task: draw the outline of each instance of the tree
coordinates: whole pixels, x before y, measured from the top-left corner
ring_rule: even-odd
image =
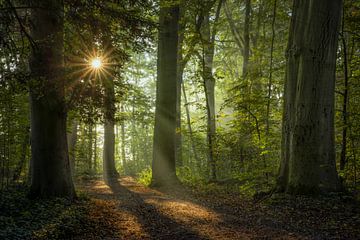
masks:
[[[206,10],[202,13],[203,17],[200,32],[203,53],[201,57],[202,67],[202,74],[204,82],[204,88],[206,101],[207,119],[207,130],[208,152],[207,156],[210,170],[210,177],[212,180],[216,180],[216,159],[214,155],[216,132],[216,125],[215,102],[215,79],[213,75],[214,56],[215,50],[215,39],[217,32],[217,24],[220,16],[220,12],[223,0],[219,0],[216,10],[215,19],[213,24],[213,28],[211,30],[210,23],[210,12],[211,8]]]
[[[278,190],[296,194],[308,194],[340,190],[340,185],[336,170],[334,140],[334,104],[335,74],[338,28],[340,20],[342,1],[338,0],[331,1],[321,0],[315,2],[308,0],[294,0],[287,54],[286,80],[285,84],[282,143],[282,158],[278,183]]]
[[[115,134],[114,130],[115,124],[115,110],[116,112],[115,100],[114,75],[109,76],[107,75],[103,82],[105,91],[104,104],[104,136],[103,159],[103,176],[105,181],[110,181],[119,177],[119,174],[116,169],[115,162]],[[114,73],[113,69],[110,73]]]
[[[64,19],[63,14],[64,10],[63,1],[57,0],[39,0],[32,3],[40,7],[32,9],[31,16],[31,36],[36,45],[32,49],[30,61],[30,67],[33,81],[31,82],[30,91],[31,117],[31,142],[32,164],[32,172],[30,192],[30,196],[35,197],[64,197],[73,198],[76,196],[71,176],[68,151],[66,131],[66,111],[64,98],[63,59],[63,29]]]
[[[175,160],[176,149],[175,145],[176,125],[177,80],[178,33],[179,7],[177,1],[170,1],[162,0],[161,3],[159,25],[158,55],[157,80],[155,121],[153,151],[152,174],[152,185],[163,185],[177,182]]]

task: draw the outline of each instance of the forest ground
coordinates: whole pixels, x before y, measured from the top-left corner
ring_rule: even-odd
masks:
[[[339,196],[331,196],[324,198],[315,198],[282,196],[275,196],[267,200],[255,203],[252,199],[242,197],[238,194],[226,191],[219,193],[182,186],[159,189],[152,189],[138,183],[132,177],[124,177],[108,186],[102,181],[90,181],[82,183],[79,187],[88,194],[95,205],[99,206],[98,211],[91,213],[92,218],[96,218],[95,222],[101,222],[101,227],[95,227],[84,235],[78,236],[73,239],[174,239],[211,239],[360,239],[360,210],[359,203],[347,197]]]
[[[207,184],[181,185],[176,187],[155,189],[144,186],[131,177],[123,177],[107,186],[102,180],[77,180],[78,199],[74,201],[62,198],[48,199],[27,199],[28,186],[24,185],[14,186],[5,191],[0,193],[0,239],[9,240],[113,240],[120,239],[129,240],[152,239],[156,240],[227,239],[360,239],[360,203],[355,201],[353,197],[345,195],[334,195],[323,197],[298,197],[280,194],[259,202],[254,202],[254,199],[233,184],[227,185],[216,183]]]

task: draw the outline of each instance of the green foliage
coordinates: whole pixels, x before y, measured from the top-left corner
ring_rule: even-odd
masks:
[[[26,197],[27,189],[26,187],[21,186],[11,188],[1,193],[0,200],[0,225],[2,226],[0,229],[0,239],[7,239],[63,239],[67,236],[76,235],[80,233],[82,228],[80,227],[86,220],[89,209],[89,199],[83,194],[79,194],[79,198],[76,202],[72,202],[66,199],[57,198],[49,200],[30,200]]]
[[[152,176],[152,172],[151,168],[147,168],[138,173],[137,180],[138,178],[138,182],[146,186],[149,186],[151,183]]]

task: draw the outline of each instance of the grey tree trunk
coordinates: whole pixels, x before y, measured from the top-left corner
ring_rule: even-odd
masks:
[[[245,0],[245,11],[244,30],[243,36],[244,42],[243,58],[243,62],[242,77],[245,79],[248,73],[248,69],[250,56],[250,18],[251,4],[251,0]]]
[[[179,12],[179,18],[178,41],[178,50],[177,65],[178,63],[177,70],[177,89],[176,118],[176,153],[175,157],[176,165],[179,166],[183,166],[182,149],[182,143],[181,120],[181,85],[183,81],[183,74],[185,65],[183,57],[183,50],[184,30],[184,21],[180,19],[182,19],[184,15],[184,10],[183,1],[180,1]]]
[[[115,162],[115,134],[114,130],[115,122],[115,96],[114,83],[113,76],[109,76],[104,80],[105,96],[104,111],[105,111],[104,115],[105,119],[104,126],[104,135],[103,158],[103,177],[106,182],[110,182],[118,178],[119,175],[116,169]]]
[[[208,11],[204,13],[204,17],[202,22],[201,31],[201,38],[203,51],[202,62],[202,72],[204,83],[205,96],[206,100],[207,118],[207,132],[208,150],[207,155],[208,163],[210,170],[210,180],[216,180],[216,158],[214,153],[215,149],[216,127],[215,104],[215,79],[212,72],[213,70],[213,65],[215,45],[215,38],[217,31],[217,25],[223,0],[219,0],[217,7],[216,14],[213,27],[211,32],[210,21],[210,14]]]
[[[122,162],[124,170],[125,176],[128,173],[126,157],[125,146],[126,142],[125,137],[125,119],[123,119],[121,123],[121,154]],[[123,114],[125,110],[123,104],[121,106],[121,111]]]
[[[176,148],[175,144],[176,130],[176,113],[177,91],[177,65],[179,9],[178,2],[161,1],[159,33],[158,52],[157,84],[156,105],[154,135],[153,151],[152,174],[152,185],[155,186],[171,184],[177,182],[175,160]]]
[[[187,97],[185,87],[183,83],[182,86],[182,91],[184,99],[185,110],[186,110],[187,123],[189,131],[191,144],[194,156],[194,157],[196,164],[199,164],[200,162],[200,160],[197,153],[194,139],[193,135],[193,131],[192,129],[190,113]]]
[[[66,131],[66,112],[64,95],[63,66],[63,29],[64,19],[63,15],[64,11],[63,1],[59,0],[38,0],[33,2],[37,6],[42,6],[31,10],[31,37],[38,45],[32,49],[30,61],[30,68],[33,81],[30,88],[31,122],[31,142],[32,164],[32,172],[30,192],[30,197],[64,197],[73,198],[76,196],[72,179],[69,161]]]
[[[282,160],[280,166],[280,172],[277,184],[277,190],[295,194],[308,194],[340,190],[340,185],[335,164],[334,133],[334,105],[335,71],[338,30],[341,12],[342,0],[329,1],[325,0],[312,1],[308,0],[294,0],[293,11],[287,53],[287,62],[284,101],[282,144]]]

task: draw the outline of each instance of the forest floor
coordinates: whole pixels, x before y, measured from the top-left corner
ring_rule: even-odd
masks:
[[[334,196],[323,198],[315,198],[284,196],[276,196],[261,202],[256,202],[233,192],[225,192],[217,193],[183,186],[179,186],[174,188],[152,189],[138,183],[132,177],[124,177],[108,186],[102,181],[93,181],[83,182],[79,187],[89,195],[93,205],[96,206],[89,214],[91,221],[99,224],[93,224],[90,231],[83,232],[80,236],[74,236],[70,239],[135,239],[160,239],[173,240],[182,239],[186,240],[197,239],[360,239],[360,207],[358,202],[346,197]]]

